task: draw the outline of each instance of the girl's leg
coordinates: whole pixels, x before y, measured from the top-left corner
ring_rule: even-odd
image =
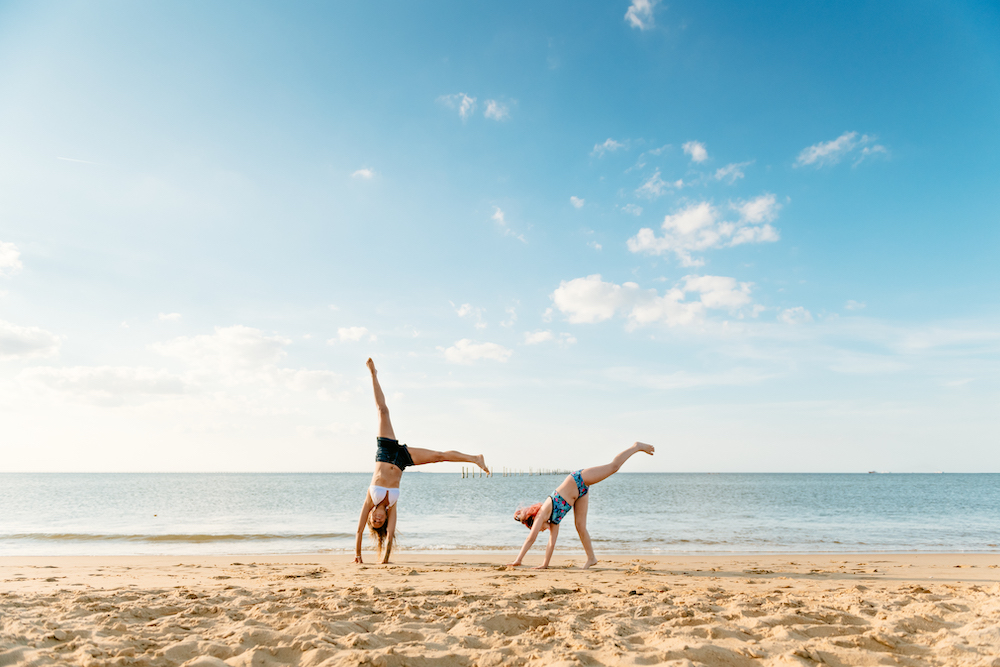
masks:
[[[655,452],[652,445],[636,442],[633,446],[617,455],[611,463],[606,465],[583,469],[581,475],[584,483],[588,486],[602,481],[619,470],[622,465],[633,455],[639,451],[643,451],[651,455]]]
[[[469,455],[453,450],[442,452],[433,450],[410,447],[407,447],[413,461],[414,465],[420,465],[441,462],[462,462],[473,463],[480,467],[484,472],[490,472],[486,466],[483,455]]]
[[[375,368],[373,360],[370,358],[365,362],[371,373],[373,385],[374,394],[379,414],[379,426],[378,437],[396,439],[394,433],[384,395],[377,378],[377,372]]]
[[[575,524],[578,535],[587,555],[587,560],[582,569],[586,569],[594,565],[598,562],[593,550],[591,541],[587,527],[587,514],[589,503],[589,495],[584,495],[575,502],[573,509]]]

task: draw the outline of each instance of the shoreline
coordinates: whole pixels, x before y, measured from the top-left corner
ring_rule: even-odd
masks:
[[[349,554],[269,554],[221,556],[0,556],[0,665],[72,664],[135,667],[317,667],[441,665],[448,667],[636,665],[643,664],[752,666],[757,665],[1000,665],[1000,554],[924,553],[689,555],[602,555],[594,569],[576,569],[583,556],[557,553],[549,570],[531,570],[543,557],[537,548],[519,569],[505,567],[515,554],[397,553],[389,565],[353,564]]]

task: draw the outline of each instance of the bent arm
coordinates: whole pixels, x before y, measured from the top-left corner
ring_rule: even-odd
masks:
[[[361,552],[363,535],[369,513],[374,506],[374,504],[367,490],[366,489],[365,502],[360,514],[356,537],[356,552],[355,563],[361,563],[362,559]]]

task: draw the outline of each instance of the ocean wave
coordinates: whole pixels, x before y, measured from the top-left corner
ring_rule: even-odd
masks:
[[[221,534],[97,534],[90,533],[21,533],[8,535],[0,535],[0,541],[6,540],[17,541],[90,542],[138,542],[161,543],[200,543],[223,542],[269,541],[311,540],[326,539],[353,538],[354,534],[344,533],[324,533],[290,534],[266,533],[244,534],[233,533]]]

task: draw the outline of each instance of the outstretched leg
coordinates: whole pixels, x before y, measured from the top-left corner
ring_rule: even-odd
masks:
[[[430,463],[445,462],[459,462],[474,463],[485,472],[489,473],[489,469],[485,464],[484,455],[472,455],[466,454],[453,450],[442,452],[433,450],[410,447],[407,447],[413,461],[414,465],[421,465]]]
[[[384,395],[380,386],[373,360],[370,358],[365,362],[370,371],[373,384],[374,395],[379,414],[379,426],[378,437],[388,438],[395,440],[394,432],[391,424],[389,412],[386,404]]]
[[[650,455],[654,454],[654,446],[637,441],[633,446],[617,455],[611,463],[606,465],[583,469],[581,475],[584,483],[588,486],[595,484],[605,479],[619,470],[622,465],[633,455],[639,451],[643,451]]]
[[[589,505],[589,495],[584,495],[575,502],[573,509],[576,530],[587,555],[587,560],[582,569],[590,568],[598,562],[594,553],[591,541],[587,527],[587,513]]]

